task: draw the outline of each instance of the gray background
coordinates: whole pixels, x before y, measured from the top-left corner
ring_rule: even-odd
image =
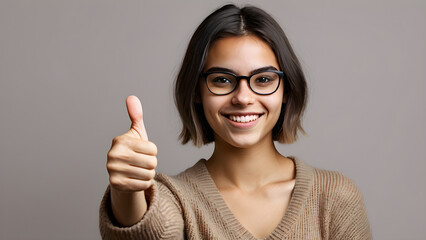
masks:
[[[191,34],[204,17],[226,1],[83,1],[42,1],[0,0],[0,6],[0,212],[0,239],[99,239],[98,224],[98,206],[109,179],[105,167],[107,152],[113,137],[126,132],[130,125],[125,106],[125,97],[131,94],[139,96],[144,106],[145,122],[150,139],[158,145],[159,171],[173,175],[190,166],[202,157],[208,157],[212,150],[212,145],[198,149],[190,145],[182,147],[177,140],[180,124],[172,98],[172,85]],[[425,95],[426,65],[426,1],[364,1],[272,1],[252,2],[272,14],[283,27],[302,62],[310,89],[310,98],[304,121],[308,136],[302,136],[296,144],[277,146],[284,155],[296,155],[313,166],[340,171],[354,180],[363,193],[375,239],[423,239],[426,235],[426,180],[426,99]]]

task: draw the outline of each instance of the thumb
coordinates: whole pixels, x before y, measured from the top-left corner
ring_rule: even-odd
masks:
[[[147,141],[148,137],[144,126],[143,119],[143,115],[142,106],[140,100],[135,96],[132,95],[127,97],[126,102],[127,109],[131,122],[131,127],[129,131],[131,133],[135,136]]]

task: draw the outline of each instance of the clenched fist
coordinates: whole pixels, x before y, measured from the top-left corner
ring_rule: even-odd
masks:
[[[131,127],[129,131],[121,135],[114,138],[111,148],[107,155],[107,168],[109,175],[110,186],[111,190],[112,210],[119,223],[125,226],[133,224],[139,220],[144,214],[147,208],[144,191],[149,189],[153,184],[153,179],[155,175],[155,169],[157,165],[157,148],[154,143],[149,142],[143,121],[143,115],[141,103],[136,96],[129,96],[126,100],[127,109],[131,122]]]

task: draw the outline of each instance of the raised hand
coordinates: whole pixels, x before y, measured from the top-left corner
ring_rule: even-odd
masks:
[[[109,175],[112,205],[113,212],[119,223],[125,226],[133,224],[139,220],[144,214],[147,208],[144,192],[150,188],[153,184],[153,179],[155,175],[155,169],[157,165],[157,148],[155,144],[149,141],[146,132],[143,121],[143,113],[141,103],[136,96],[129,96],[126,100],[127,109],[131,122],[131,126],[130,130],[123,134],[114,138],[111,148],[107,155],[107,168]]]

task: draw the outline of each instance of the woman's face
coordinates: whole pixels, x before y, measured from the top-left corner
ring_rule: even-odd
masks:
[[[240,80],[238,87],[231,93],[227,95],[215,95],[210,92],[206,86],[204,79],[202,79],[200,86],[201,101],[203,105],[206,118],[214,132],[216,142],[221,140],[235,147],[243,148],[247,148],[264,141],[272,141],[272,130],[276,123],[279,117],[283,100],[283,88],[282,79],[278,90],[274,93],[270,95],[259,95],[250,90],[247,80]],[[252,72],[262,68],[267,68],[271,70],[280,70],[277,60],[271,48],[264,42],[256,36],[241,36],[224,38],[216,41],[209,49],[203,73],[209,72],[212,69],[226,69],[239,76],[249,76]]]

